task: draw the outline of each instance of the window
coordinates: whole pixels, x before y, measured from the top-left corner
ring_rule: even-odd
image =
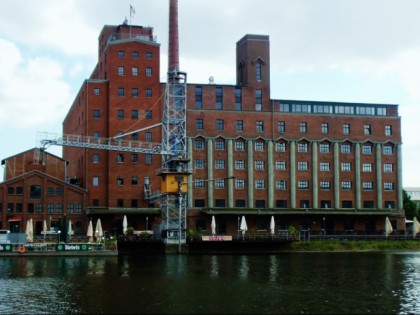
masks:
[[[363,182],[362,185],[364,190],[368,190],[369,191],[373,190],[373,182]]]
[[[330,144],[326,143],[321,143],[320,146],[320,152],[323,153],[329,153],[330,151]]]
[[[31,185],[30,188],[30,198],[34,199],[38,199],[41,198],[41,191],[42,193],[41,186],[39,185]]]
[[[349,162],[345,162],[341,163],[341,171],[351,171],[351,163]]]
[[[372,154],[372,146],[370,145],[363,145],[362,148],[362,153],[365,154]]]
[[[255,188],[258,189],[265,189],[265,180],[257,179],[259,180],[255,180]]]
[[[124,110],[120,109],[121,110],[117,110],[117,118],[121,120],[122,119],[124,118]]]
[[[94,131],[92,136],[94,140],[98,140],[100,136],[99,131]]]
[[[153,118],[152,111],[153,110],[146,110],[145,113],[145,117],[147,120],[151,120]]]
[[[245,164],[244,160],[235,160],[235,169],[241,169],[241,170],[245,169]]]
[[[205,183],[204,179],[199,179],[199,178],[195,180],[194,183],[196,188],[203,188],[205,187]]]
[[[261,61],[257,61],[256,64],[256,80],[259,82],[263,81],[262,80],[262,66]]]
[[[393,164],[389,163],[385,163],[384,166],[384,172],[388,173],[393,172]]]
[[[342,203],[342,208],[352,208],[353,206],[353,202],[350,200],[343,200]]]
[[[62,204],[58,203],[56,205],[56,213],[62,213]]]
[[[387,136],[391,136],[392,134],[392,126],[390,125],[385,125],[385,135]]]
[[[345,135],[349,135],[350,133],[350,124],[344,123],[343,126],[343,134]]]
[[[215,199],[215,207],[224,208],[225,206],[225,200],[223,199]]]
[[[10,186],[10,187],[7,188],[8,195],[14,195],[15,193],[15,188]]]
[[[373,170],[373,164],[371,163],[363,163],[362,167],[362,171],[365,172],[372,172]]]
[[[307,133],[307,123],[305,122],[301,122],[300,125],[300,133]]]
[[[235,88],[235,110],[242,110],[242,92],[241,88]]]
[[[308,144],[306,143],[298,143],[298,152],[308,152]]]
[[[146,89],[146,98],[151,98],[152,96],[152,89]]]
[[[133,97],[138,97],[139,96],[138,89],[139,88],[132,88],[131,95]]]
[[[345,190],[351,190],[352,188],[352,183],[349,181],[342,181],[341,184],[342,189]]]
[[[371,125],[369,124],[365,124],[364,127],[364,135],[371,135],[372,133]]]
[[[384,145],[383,148],[383,154],[386,155],[392,155],[393,153],[393,147],[390,145]]]
[[[145,154],[145,163],[148,164],[152,164],[152,155],[150,154]]]
[[[235,188],[238,189],[244,189],[245,187],[245,180],[243,179],[235,179]]]
[[[204,140],[198,139],[196,139],[195,142],[195,149],[198,150],[203,150],[204,148]]]
[[[93,178],[92,176],[92,184],[94,187],[98,187],[99,185],[99,178],[98,176],[94,176]]]
[[[138,184],[138,177],[136,176],[132,176],[131,179],[131,185],[133,186],[137,186]]]
[[[74,211],[74,204],[70,203],[68,204],[67,205],[67,213],[73,213]]]
[[[94,95],[100,95],[100,88],[95,88],[93,89]]]
[[[330,171],[330,163],[328,162],[321,162],[320,165],[320,170],[323,171]]]
[[[286,131],[286,125],[285,121],[279,121],[278,124],[278,132],[281,133],[285,133]]]
[[[204,167],[205,163],[203,159],[196,159],[195,162],[195,168],[198,169],[204,169]]]
[[[348,144],[341,144],[341,153],[345,153],[346,154],[351,153],[351,146]]]
[[[244,125],[243,120],[236,120],[236,131],[243,131],[244,129]]]
[[[205,200],[203,199],[195,199],[194,203],[194,207],[198,207],[199,208],[205,207]]]
[[[125,71],[125,68],[123,66],[119,66],[118,69],[118,74],[119,76],[123,76]]]
[[[122,176],[118,176],[117,179],[117,185],[119,186],[123,186],[124,184],[124,178]]]
[[[216,87],[216,109],[220,110],[223,109],[223,91],[222,87]]]
[[[298,170],[303,171],[309,170],[308,169],[308,162],[304,161],[302,162],[298,162]]]
[[[255,207],[258,208],[265,208],[265,200],[255,200]],[[266,229],[266,222],[262,220],[259,220],[257,223],[257,228],[262,230]]]
[[[122,199],[117,199],[117,207],[122,208],[124,207],[124,200]]]
[[[131,110],[131,117],[133,120],[137,120],[139,116],[138,110]]]
[[[146,132],[145,135],[145,141],[148,142],[152,142],[152,132]]]
[[[131,162],[134,163],[138,163],[138,154],[136,153],[132,153],[131,156]]]
[[[217,119],[216,122],[216,130],[221,131],[225,130],[224,129],[224,121],[221,119]]]
[[[50,203],[48,203],[47,206],[47,213],[53,213],[54,211],[54,204]]]
[[[261,111],[262,109],[262,91],[258,89],[258,90],[255,91],[255,104],[256,102],[255,110],[257,111]]]
[[[255,161],[255,169],[258,170],[264,170],[265,168],[265,166],[264,161],[260,160],[256,160],[258,161]]]
[[[22,195],[23,193],[23,187],[21,186],[17,186],[16,189],[16,194],[18,195]]]
[[[304,190],[309,189],[309,182],[307,181],[298,181],[298,189]]]
[[[331,187],[331,183],[328,181],[320,181],[320,189],[325,190],[329,190]]]
[[[124,88],[121,88],[121,87],[117,89],[118,98],[119,97],[123,97],[124,95]]]
[[[258,141],[256,142],[255,143],[255,151],[264,151],[264,142]]]
[[[374,208],[374,201],[371,200],[367,200],[363,202],[363,208]]]
[[[235,207],[240,208],[244,208],[246,205],[246,203],[244,199],[236,199],[235,202]]]
[[[132,58],[136,59],[140,56],[139,55],[138,51],[133,51],[132,54]]]
[[[279,190],[286,190],[287,188],[287,182],[284,180],[277,180],[276,183],[276,189]]]
[[[329,130],[329,126],[328,123],[322,123],[321,126],[321,133],[324,134],[328,134]]]
[[[146,52],[146,59],[148,59],[148,60],[152,59],[153,55],[152,52]]]
[[[225,160],[222,160],[219,159],[215,160],[215,168],[218,169],[224,169],[225,167]]]
[[[279,208],[287,208],[287,200],[276,200],[276,207]]]
[[[200,86],[196,86],[195,89],[195,108],[198,109],[202,109],[202,87]]]
[[[264,122],[262,121],[257,121],[256,124],[256,131],[259,132],[263,132],[264,130]]]
[[[99,119],[100,117],[100,110],[93,110],[93,118],[95,119]]]
[[[242,141],[235,141],[235,151],[244,151],[245,145],[246,144]]]
[[[309,200],[300,200],[299,203],[299,207],[302,208],[308,208],[309,206]]]
[[[118,51],[118,57],[121,58],[125,58],[125,52],[123,51]]]
[[[224,179],[216,179],[215,182],[215,188],[217,189],[221,189],[225,188],[225,183]]]
[[[124,155],[123,153],[119,153],[118,155],[117,153],[117,163],[124,163]]]
[[[275,151],[278,152],[285,152],[286,150],[286,143],[284,142],[276,142],[275,147]]]
[[[384,190],[387,191],[393,191],[394,189],[394,183],[392,182],[385,182],[384,185]]]
[[[146,77],[151,77],[152,75],[152,68],[150,67],[146,67],[145,72]]]
[[[276,170],[286,170],[286,162],[284,161],[277,161],[276,160],[275,165]]]
[[[132,67],[132,76],[138,76],[138,68],[136,67]]]
[[[203,119],[196,119],[196,129],[199,130],[204,130],[204,123]]]
[[[225,141],[223,140],[217,140],[215,143],[215,149],[218,150],[225,150]]]

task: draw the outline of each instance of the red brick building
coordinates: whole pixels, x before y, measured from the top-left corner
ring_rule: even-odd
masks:
[[[45,151],[35,148],[2,160],[1,164],[5,168],[4,181],[0,183],[0,229],[10,230],[12,232],[24,232],[26,228],[26,223],[29,219],[33,219],[34,234],[40,235],[43,230],[43,222],[46,221],[48,230],[60,230],[60,222],[66,214],[67,219],[72,221],[74,233],[79,235],[86,234],[87,228],[86,212],[87,198],[87,190],[77,186],[77,182],[71,184],[66,176],[67,161]]]
[[[246,35],[236,43],[236,58],[237,80],[233,85],[203,84],[188,84],[187,101],[187,134],[191,168],[196,170],[188,179],[188,227],[201,227],[210,234],[211,215],[216,215],[218,234],[237,234],[240,215],[246,215],[249,230],[268,231],[271,217],[275,216],[277,229],[287,229],[290,225],[302,230],[334,234],[347,232],[378,233],[384,229],[385,217],[390,218],[395,230],[404,231],[405,225],[402,201],[401,123],[397,105],[271,99],[269,37],[264,35]],[[162,133],[160,127],[147,129],[162,121],[165,84],[159,80],[160,48],[154,37],[152,28],[138,26],[120,25],[104,27],[99,37],[98,63],[89,79],[84,82],[63,124],[63,133],[90,137],[94,140],[125,134],[122,141],[139,140],[152,143],[161,141]],[[129,215],[129,224],[138,230],[149,229],[159,221],[159,207],[145,201],[144,182],[150,182],[151,190],[160,188],[160,178],[155,174],[161,163],[160,155],[112,151],[85,148],[63,147],[63,157],[69,161],[68,176],[77,179],[88,192],[87,215],[101,217],[106,230],[120,231],[123,214]]]

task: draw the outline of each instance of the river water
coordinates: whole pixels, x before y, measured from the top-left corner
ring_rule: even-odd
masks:
[[[104,257],[0,257],[0,314],[222,314],[416,314],[420,314],[420,252],[382,252],[378,253],[285,253],[273,255],[165,255]]]

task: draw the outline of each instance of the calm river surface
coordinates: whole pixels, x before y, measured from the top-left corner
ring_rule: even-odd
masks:
[[[170,255],[102,257],[0,257],[0,314],[202,314],[420,314],[420,252],[376,253],[284,253],[276,255]]]

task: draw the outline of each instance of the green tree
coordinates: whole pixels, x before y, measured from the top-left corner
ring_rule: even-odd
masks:
[[[411,200],[411,198],[405,190],[403,190],[403,208],[405,211],[405,215],[407,219],[413,219],[413,217],[418,217],[418,210],[415,202]]]

